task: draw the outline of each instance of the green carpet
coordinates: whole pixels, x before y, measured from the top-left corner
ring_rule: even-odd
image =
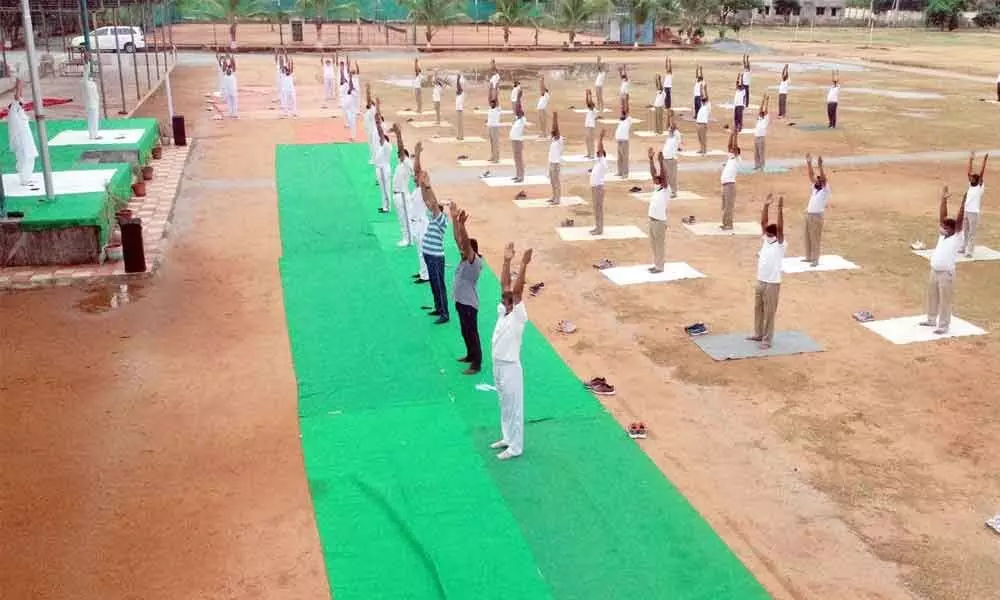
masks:
[[[499,436],[496,394],[475,390],[476,383],[492,383],[488,363],[481,377],[463,377],[455,358],[464,352],[456,318],[446,326],[434,326],[419,307],[430,302],[429,288],[410,283],[417,264],[414,248],[396,248],[399,230],[395,215],[377,215],[378,195],[363,144],[277,147],[277,176],[283,253],[281,271],[290,341],[299,388],[303,452],[330,583],[337,600],[395,598],[608,600],[616,598],[729,599],[752,600],[769,596],[706,523],[604,409],[533,326],[526,330],[522,354],[526,393],[526,454],[503,464],[487,446]],[[485,270],[480,283],[480,329],[487,352],[500,290],[495,275]],[[458,257],[449,243],[449,273]]]

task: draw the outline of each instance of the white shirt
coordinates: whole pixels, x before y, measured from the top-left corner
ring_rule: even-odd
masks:
[[[604,185],[604,181],[607,170],[607,157],[597,156],[594,161],[590,176],[590,186],[600,186]]]
[[[456,95],[455,104],[456,111],[463,111],[464,107],[464,92]]]
[[[561,162],[564,143],[564,138],[560,136],[560,137],[551,141],[548,156],[548,160],[549,164],[560,164]]]
[[[585,128],[595,128],[596,124],[597,114],[595,109],[589,109],[585,114]]]
[[[743,107],[745,103],[746,94],[745,89],[737,89],[734,94],[733,105],[734,103],[734,108],[738,106]]]
[[[667,74],[663,75],[662,82],[662,87],[668,89],[672,88],[672,74]]]
[[[363,115],[363,123],[366,130],[374,134],[374,129],[375,125],[374,121],[376,112],[374,105],[366,109]]]
[[[432,93],[432,102],[440,102],[442,95],[442,87],[438,82],[434,86]]]
[[[710,102],[703,102],[697,113],[696,120],[697,124],[707,124],[709,121],[710,112],[711,108]]]
[[[629,139],[631,123],[631,117],[627,117],[624,119],[620,119],[616,128],[615,137],[617,142],[626,141]]]
[[[977,186],[972,186],[970,185],[966,193],[965,208],[965,213],[972,213],[976,214],[980,213],[982,200],[984,193],[984,184],[982,183]]]
[[[523,302],[518,302],[507,315],[505,305],[498,304],[498,317],[492,338],[492,355],[494,363],[499,362],[509,362],[514,363],[519,362],[523,335],[528,316]]]
[[[648,213],[648,217],[656,220],[663,221],[667,221],[667,211],[669,200],[669,191],[667,187],[657,187],[654,191],[649,206]]]
[[[672,135],[668,132],[663,149],[664,158],[668,160],[672,160],[677,158],[677,154],[681,141],[682,136],[679,130],[676,130]]]
[[[390,164],[390,157],[392,150],[392,145],[386,140],[379,144],[376,150],[374,158],[375,166],[388,168]]]
[[[998,74],[997,77],[996,82],[999,83],[1000,83],[1000,74]]]
[[[427,209],[422,196],[422,190],[418,184],[409,196],[408,217],[412,221],[417,221],[426,220],[426,215]]]
[[[520,94],[520,87],[519,85],[512,88],[512,89],[510,97],[511,103],[516,102]]]
[[[412,170],[411,159],[408,158],[399,162],[393,176],[393,191],[398,192],[405,193],[408,188],[409,182],[412,177]]]
[[[595,79],[595,87],[603,87],[606,78],[606,74],[604,71],[600,71],[597,75]]]
[[[787,94],[789,89],[789,80],[785,79],[779,82],[778,90],[779,94]]]
[[[500,77],[499,73],[493,73],[489,79],[489,83],[490,87],[494,88],[498,87],[500,81]]]
[[[623,97],[627,95],[629,92],[630,85],[628,80],[622,80],[619,91],[619,96]]]
[[[701,82],[697,81],[694,83],[692,95],[696,97],[700,97],[701,95],[702,87]]]
[[[539,99],[536,106],[537,110],[545,110],[549,102],[550,95],[549,92],[545,92]]]
[[[754,131],[755,137],[765,137],[767,133],[767,129],[769,124],[769,116],[762,117],[758,116]]]
[[[839,86],[831,86],[828,92],[827,97],[827,103],[837,103],[839,100]]]
[[[514,120],[511,127],[509,136],[511,140],[518,141],[523,140],[526,121],[525,117],[519,117]]]
[[[99,90],[96,82],[88,77],[83,82],[84,101],[85,107],[89,110],[97,110],[99,107]]]
[[[750,69],[745,69],[742,74],[742,83],[746,86],[750,86],[751,82],[752,75]]]
[[[653,102],[653,106],[661,108],[665,106],[665,93],[661,90],[657,92]]]
[[[423,77],[422,74],[416,74],[414,78],[413,85],[414,88],[421,88],[422,84]]]
[[[935,271],[939,271],[954,272],[957,257],[962,244],[964,243],[964,232],[958,232],[949,237],[941,235],[931,257],[931,268]]]
[[[734,154],[730,153],[721,173],[720,182],[724,184],[727,183],[735,183],[737,174],[740,163],[740,158]]]
[[[487,115],[487,127],[500,127],[501,110],[498,106],[497,108],[489,108]]]
[[[324,62],[323,71],[324,80],[333,80],[335,74],[334,69],[332,64],[325,64]]]
[[[762,246],[758,255],[758,280],[767,283],[781,284],[782,262],[784,258],[787,247],[787,242],[778,242],[776,238],[773,242],[769,242],[765,235],[762,240]]]
[[[822,215],[825,211],[829,198],[830,192],[829,185],[824,185],[823,189],[817,190],[814,185],[810,188],[811,190],[810,199],[807,206],[807,213],[812,214],[817,214]]]

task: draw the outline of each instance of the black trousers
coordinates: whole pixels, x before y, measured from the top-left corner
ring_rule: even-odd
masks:
[[[672,109],[672,102],[671,98],[672,88],[667,87],[663,88],[665,96],[665,109]],[[1000,85],[998,85],[998,94],[1000,94]]]
[[[734,106],[734,131],[738,134],[742,131],[743,127],[743,120],[744,106]]]
[[[701,97],[699,96],[695,96],[694,99],[694,118],[697,118],[697,114],[700,109],[702,102]]]
[[[750,86],[746,84],[745,89],[744,107],[748,107],[751,96]]]
[[[997,89],[997,101],[1000,102],[1000,82],[998,82],[996,87]]]
[[[482,357],[481,343],[478,328],[478,309],[471,306],[456,302],[455,307],[459,317],[461,333],[466,347],[466,356],[469,360],[473,369],[481,369]]]
[[[827,125],[831,128],[835,128],[837,121],[837,102],[831,102],[827,104],[827,110],[829,125]]]

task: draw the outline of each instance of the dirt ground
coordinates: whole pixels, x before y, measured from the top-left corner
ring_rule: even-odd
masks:
[[[686,170],[715,158],[684,160],[680,187],[705,197],[672,205],[667,260],[686,261],[708,278],[660,285],[614,287],[590,266],[603,256],[625,265],[649,261],[648,240],[563,244],[552,230],[567,215],[589,225],[590,207],[520,210],[510,201],[518,188],[489,188],[475,182],[478,169],[456,167],[456,154],[486,158],[486,144],[425,144],[427,164],[440,196],[461,200],[488,262],[497,265],[507,239],[536,249],[533,277],[546,282],[544,294],[530,300],[533,321],[545,332],[559,319],[570,318],[581,328],[573,337],[548,336],[579,376],[605,375],[619,390],[604,402],[622,423],[642,419],[652,431],[643,448],[778,599],[993,599],[1000,584],[996,539],[981,523],[1000,509],[1000,478],[989,462],[1000,445],[995,389],[1000,385],[1000,345],[994,335],[896,347],[853,322],[851,312],[868,309],[881,318],[920,314],[929,264],[907,249],[915,238],[933,244],[939,187],[966,188],[963,161],[862,163],[829,167],[832,195],[823,248],[860,264],[861,270],[785,276],[777,327],[805,332],[824,346],[823,353],[727,363],[713,363],[682,333],[683,325],[703,320],[716,332],[744,332],[751,326],[757,238],[694,237],[678,226],[680,215],[718,220],[718,170]],[[0,586],[17,597],[50,598],[315,598],[327,592],[297,438],[295,389],[281,305],[273,166],[274,144],[341,136],[338,119],[211,121],[201,103],[215,76],[203,66],[176,69],[173,92],[198,140],[181,194],[165,267],[157,277],[131,290],[132,302],[110,311],[105,290],[67,289],[0,295],[3,346],[0,417],[0,506],[12,508],[0,541]],[[940,94],[926,99],[897,99],[844,89],[840,130],[806,132],[776,121],[768,134],[770,159],[799,159],[807,152],[836,158],[993,148],[1000,106],[979,102],[993,87],[946,71],[929,75],[847,62],[840,68],[845,87]],[[536,71],[546,71],[570,153],[582,151],[582,115],[570,112],[593,76],[563,67],[593,60],[593,55],[540,53],[497,58],[525,81],[528,116],[533,121]],[[815,66],[818,45],[795,45],[795,53],[755,56],[754,101],[786,60],[793,63],[791,122],[823,123],[828,66]],[[767,192],[786,195],[790,255],[802,255],[802,216],[809,186],[803,168],[782,174],[742,176],[738,184],[737,221],[755,221]],[[997,263],[977,262],[958,267],[956,313],[990,331],[999,328]],[[675,104],[685,107],[696,61],[703,64],[715,104],[730,100],[739,55],[675,53]],[[410,61],[359,58],[390,119],[404,121],[394,110],[412,106],[412,92],[384,82],[409,76]],[[604,53],[607,62],[632,66],[636,130],[647,129],[652,76],[662,65],[662,54]],[[621,183],[608,185],[605,223],[645,225],[646,208]],[[260,95],[275,78],[269,57],[247,57],[240,59],[240,85]],[[473,75],[490,57],[462,54],[422,58],[425,68]],[[319,65],[299,68],[300,104],[318,102]],[[979,244],[998,248],[995,201],[987,191]],[[589,197],[583,165],[564,166],[563,194]],[[471,108],[485,105],[482,82],[471,83],[465,135],[480,133]],[[709,146],[723,148],[728,111],[717,106]],[[528,173],[542,173],[547,144],[528,142]],[[452,131],[404,127],[408,144]],[[633,170],[641,168],[648,139],[632,139]],[[143,113],[163,116],[162,98],[156,96]],[[694,141],[693,125],[681,121],[688,148]],[[527,187],[529,197],[547,197],[548,187]],[[444,114],[450,121],[453,94],[446,92]],[[504,131],[501,156],[511,156]]]

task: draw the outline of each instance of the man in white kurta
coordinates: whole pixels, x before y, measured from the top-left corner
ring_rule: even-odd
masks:
[[[82,85],[82,92],[87,119],[89,139],[94,140],[99,139],[99,118],[100,114],[99,93],[97,84],[91,76],[91,71],[89,63],[84,69]]]
[[[19,80],[16,85],[14,100],[9,106],[7,119],[9,140],[9,146],[16,158],[16,168],[21,185],[26,186],[30,185],[35,160],[39,154],[29,125],[30,119],[21,103],[21,90],[24,84]]]
[[[236,67],[235,60],[232,56],[224,61],[222,85],[222,94],[227,106],[228,116],[232,118],[238,118],[238,87],[235,73]]]
[[[511,264],[515,255],[513,242],[506,245],[501,277],[502,291],[501,303],[498,307],[498,317],[492,338],[492,354],[495,385],[499,396],[502,438],[491,445],[492,449],[503,449],[496,457],[502,461],[518,457],[523,453],[524,445],[523,375],[520,357],[523,335],[528,316],[522,299],[527,268],[532,256],[532,249],[524,252],[516,281],[511,281]]]

